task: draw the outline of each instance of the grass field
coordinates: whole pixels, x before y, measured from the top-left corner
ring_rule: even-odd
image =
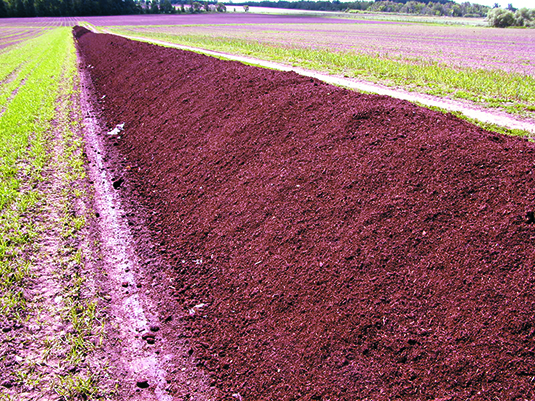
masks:
[[[428,94],[472,101],[488,107],[497,107],[512,113],[527,116],[535,116],[535,61],[533,54],[534,33],[530,30],[498,31],[494,29],[434,26],[430,25],[409,26],[401,24],[338,24],[329,25],[295,24],[213,26],[109,27],[110,32],[144,37],[287,63],[339,75],[343,75]]]
[[[100,338],[97,303],[88,292],[82,268],[87,255],[84,249],[87,210],[83,206],[85,173],[78,98],[78,76],[76,56],[70,28],[53,28],[46,31],[21,29],[36,35],[4,49],[0,66],[0,223],[0,321],[6,336],[1,346],[0,374],[3,384],[0,399],[24,399],[30,395],[41,397],[47,394],[73,399],[81,396],[92,397],[98,392],[95,386],[96,369],[92,373],[82,372],[76,367],[85,363]],[[19,358],[14,366],[11,361],[15,355]],[[57,328],[70,327],[68,332]],[[1,37],[10,37],[9,32]]]
[[[8,256],[23,252],[24,245],[29,244],[36,234],[32,227],[28,227],[22,220],[23,216],[37,204],[38,193],[33,189],[42,178],[42,172],[47,160],[45,133],[54,117],[55,103],[65,56],[61,57],[65,52],[65,33],[57,30],[14,49],[3,55],[4,62],[0,71],[0,79],[2,83],[0,90],[0,102],[3,106],[0,122],[1,129],[0,140],[0,212],[2,241],[0,251],[2,258],[2,298],[1,307],[4,314],[17,314],[21,311],[23,300],[18,291],[13,292],[12,280],[21,281],[27,268],[26,262],[16,263]]]

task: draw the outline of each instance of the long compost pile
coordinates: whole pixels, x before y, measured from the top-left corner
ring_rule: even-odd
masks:
[[[145,212],[154,245],[172,267],[175,284],[169,290],[174,300],[165,307],[184,317],[185,332],[176,335],[191,337],[191,351],[224,398],[249,400],[422,399],[529,399],[535,397],[535,309],[533,240],[535,236],[535,147],[524,139],[491,133],[452,116],[387,97],[356,93],[292,73],[269,70],[88,31],[77,27],[75,31],[83,65],[90,72],[108,129],[124,123],[120,137],[104,134],[122,162],[123,189]]]

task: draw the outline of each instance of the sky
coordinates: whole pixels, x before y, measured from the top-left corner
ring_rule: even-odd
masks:
[[[513,7],[518,8],[524,8],[522,7],[531,8],[535,8],[535,0],[471,0],[470,2],[493,7],[496,2],[503,8],[507,7],[508,3],[512,3]],[[454,0],[459,3],[463,2],[460,0]]]

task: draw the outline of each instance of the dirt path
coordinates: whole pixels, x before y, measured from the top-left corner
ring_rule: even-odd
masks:
[[[175,44],[168,42],[129,35],[117,35],[127,38],[192,51],[225,59],[237,61],[283,71],[292,71],[304,76],[312,77],[327,83],[360,91],[382,95],[417,103],[427,106],[438,107],[448,111],[460,112],[469,118],[507,128],[522,130],[535,134],[535,119],[522,119],[500,111],[485,109],[466,101],[460,101],[392,88],[369,82],[327,74],[315,71],[260,59],[237,55],[188,46]]]

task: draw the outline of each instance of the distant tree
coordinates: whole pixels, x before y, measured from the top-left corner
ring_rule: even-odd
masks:
[[[224,4],[220,2],[216,4],[216,10],[219,12],[226,12],[226,8],[225,4]]]
[[[91,11],[90,15],[102,15],[102,11],[100,3],[96,0],[93,0],[91,1],[90,2]]]
[[[184,5],[185,4],[181,4],[181,5],[180,9],[182,13],[185,13],[186,11]]]
[[[201,11],[201,7],[202,7],[201,3],[194,1],[191,5],[191,12],[194,13],[199,13]]]
[[[26,0],[25,6],[26,14],[27,17],[34,17],[36,16],[35,5],[34,0]]]
[[[157,0],[153,0],[151,4],[150,11],[151,14],[158,14],[160,12],[160,8]]]
[[[245,12],[248,12],[249,10],[249,5],[244,5],[243,8]]]
[[[460,16],[463,14],[460,12],[460,8],[459,5],[455,4],[452,7],[452,16]]]
[[[493,8],[496,9],[496,8],[500,8],[500,5],[498,3],[494,3],[494,4]]]
[[[517,9],[513,7],[512,3],[509,3],[507,7],[507,10],[509,10],[513,12],[515,12]]]
[[[494,8],[488,12],[487,19],[490,26],[502,28],[508,27],[514,25],[515,21],[514,14],[509,10],[505,10],[501,8]]]
[[[66,1],[62,1],[57,4],[55,8],[54,15],[61,16],[66,16],[73,15],[73,11],[71,7],[71,3],[69,3]]]
[[[16,0],[15,5],[15,16],[18,17],[26,17],[26,12],[23,1],[21,0]]]
[[[174,12],[174,8],[170,1],[168,0],[164,0],[164,1],[161,7],[160,8],[160,12],[168,14],[170,14]]]
[[[535,27],[535,9],[522,8],[517,10],[516,11],[514,16],[515,20],[515,25],[518,26]]]
[[[8,17],[8,11],[5,3],[4,0],[0,0],[0,18],[4,18]]]

